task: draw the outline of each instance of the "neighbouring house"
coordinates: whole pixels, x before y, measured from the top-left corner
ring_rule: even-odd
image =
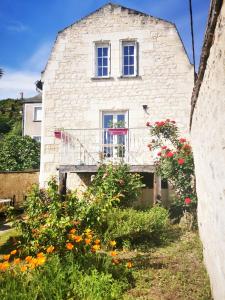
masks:
[[[148,150],[147,145],[151,139],[149,132],[145,125],[147,121],[153,122],[169,118],[176,120],[182,133],[188,135],[188,129],[190,110],[190,102],[194,81],[194,71],[175,25],[170,22],[115,4],[109,3],[59,32],[46,67],[42,75],[43,88],[42,95],[43,116],[40,183],[43,187],[51,176],[60,174],[60,181],[65,182],[67,176],[67,188],[74,188],[87,185],[100,162],[109,162],[116,163],[122,160],[131,166],[131,171],[143,174],[147,187],[143,191],[143,198],[151,201],[153,197],[153,185],[155,189],[154,195],[166,193],[166,184],[160,182],[158,178],[154,176],[153,158]]]
[[[41,133],[42,113],[42,97],[41,93],[31,98],[22,99],[23,107],[23,136],[27,135],[39,142],[41,142]]]
[[[202,52],[197,82],[196,82],[192,98],[191,135],[194,156],[196,177],[196,184],[198,199],[198,220],[200,236],[203,243],[204,254],[204,258],[211,282],[213,296],[215,300],[221,300],[225,299],[225,199],[225,2],[221,0],[212,0]]]

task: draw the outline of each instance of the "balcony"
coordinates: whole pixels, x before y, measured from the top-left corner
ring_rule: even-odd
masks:
[[[127,128],[129,129],[121,128],[116,129],[108,128],[104,129],[68,129],[61,131],[55,132],[55,136],[61,139],[60,148],[60,165],[59,169],[63,172],[75,172],[79,173],[84,172],[96,172],[99,164],[104,163],[114,163],[112,164],[124,163],[129,164],[132,172],[154,172],[153,162],[153,158],[150,153],[147,146],[150,140],[150,137],[148,128]]]

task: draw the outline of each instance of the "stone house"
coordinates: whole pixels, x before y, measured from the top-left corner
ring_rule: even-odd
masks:
[[[139,172],[143,174],[148,187],[143,191],[143,198],[153,199],[154,174],[153,159],[148,150],[147,145],[151,138],[145,125],[147,121],[153,122],[169,118],[176,120],[181,131],[187,136],[190,110],[190,100],[193,87],[194,72],[176,27],[173,23],[118,5],[109,3],[59,32],[46,67],[42,75],[43,89],[43,118],[40,181],[41,186],[45,185],[50,176],[59,174],[64,181],[67,174],[67,187],[72,188],[88,184],[91,175],[95,173],[99,162],[111,162],[116,163],[122,160],[130,165],[132,172]],[[155,177],[155,195],[160,192],[160,181]],[[122,127],[116,129],[110,127]]]
[[[35,96],[30,98],[22,99],[23,107],[23,115],[22,122],[23,135],[27,135],[31,137],[39,142],[41,142],[41,132],[42,112],[42,98],[41,94],[39,94]]]
[[[200,63],[197,81],[193,92],[192,101],[191,128],[191,138],[193,149],[195,165],[197,196],[198,194],[198,220],[200,236],[203,243],[204,258],[211,282],[213,296],[215,300],[220,300],[225,299],[225,237],[225,2],[222,0],[212,0]]]

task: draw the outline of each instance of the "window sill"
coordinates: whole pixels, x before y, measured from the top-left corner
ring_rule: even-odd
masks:
[[[101,80],[99,81],[104,80],[114,80],[114,78],[109,76],[110,77],[93,77],[90,79],[94,81],[98,81]]]
[[[33,122],[43,122],[40,120],[33,120]]]
[[[142,77],[138,75],[132,76],[131,76],[122,75],[117,78],[119,79],[135,79],[138,80],[136,79],[141,80],[142,78]]]

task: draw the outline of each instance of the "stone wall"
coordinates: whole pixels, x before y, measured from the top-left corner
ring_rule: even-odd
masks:
[[[37,184],[38,184],[39,180],[39,172],[34,171],[30,171],[28,172],[0,172],[0,199],[11,198],[15,195],[15,205],[18,206],[22,205],[24,198],[29,190],[31,189],[32,185]]]
[[[183,132],[187,134],[188,130],[190,107],[190,99],[193,86],[193,67],[190,63],[176,28],[172,23],[165,21],[115,5],[108,4],[99,10],[62,31],[58,35],[42,79],[44,83],[43,96],[43,117],[40,184],[44,185],[49,176],[56,174],[56,169],[59,164],[59,140],[54,139],[54,129],[59,128],[73,129],[82,128],[102,128],[102,111],[129,111],[129,127],[132,128],[145,126],[147,120],[155,121],[168,118],[175,119]],[[121,78],[121,53],[120,44],[122,40],[136,40],[139,46],[138,63],[139,67],[138,76],[131,78]],[[95,55],[94,46],[97,41],[109,41],[111,46],[111,79],[93,80]],[[149,116],[143,109],[142,105],[149,105]],[[146,145],[144,144],[139,147],[146,150]],[[74,179],[79,179],[74,173]]]
[[[212,44],[203,79],[198,95],[193,117],[191,134],[195,161],[197,192],[199,201],[198,208],[198,218],[200,234],[204,249],[204,258],[211,281],[213,295],[215,300],[220,300],[225,299],[225,199],[225,4],[224,2],[218,18],[215,32],[213,37],[212,27],[213,21],[209,19],[209,26],[206,34],[206,38],[212,38]],[[216,14],[215,5],[223,1],[212,1],[212,6],[211,17],[215,19]],[[207,49],[203,47],[203,55],[206,53]],[[201,61],[204,62],[204,56]]]

